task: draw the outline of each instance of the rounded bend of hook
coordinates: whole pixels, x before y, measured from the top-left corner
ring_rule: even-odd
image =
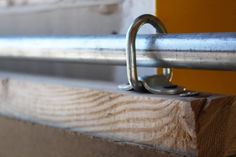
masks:
[[[140,28],[145,24],[150,24],[155,28],[158,33],[165,33],[167,32],[166,29],[160,20],[154,16],[152,15],[146,14],[138,17],[132,24],[129,28],[127,33],[126,36],[127,44],[126,53],[127,70],[127,74],[129,83],[133,88],[134,90],[139,91],[143,91],[144,87],[142,82],[138,80],[137,68],[136,57],[136,49],[135,42],[137,34]]]

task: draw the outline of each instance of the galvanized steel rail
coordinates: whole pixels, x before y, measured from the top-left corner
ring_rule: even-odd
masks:
[[[151,67],[171,67],[180,68],[203,69],[226,70],[236,70],[236,33],[203,33],[201,34],[170,34],[148,35],[139,35],[136,40],[137,58],[137,62],[138,66]],[[47,61],[66,62],[91,63],[101,64],[124,65],[126,64],[126,56],[125,52],[126,46],[126,40],[125,35],[110,35],[106,36],[89,36],[67,37],[0,37],[0,58],[3,59],[7,58],[10,59],[23,59]]]

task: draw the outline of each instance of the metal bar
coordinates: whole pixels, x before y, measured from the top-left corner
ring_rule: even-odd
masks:
[[[208,33],[204,34],[172,34],[150,35],[141,35],[136,38],[137,59],[137,63],[139,66],[152,67],[171,67],[180,68],[203,69],[226,70],[236,70],[236,33]],[[43,60],[69,62],[92,63],[105,64],[122,65],[126,65],[126,56],[125,52],[126,46],[125,35],[112,35],[110,36],[90,36],[68,37],[0,37],[0,58],[17,59]]]

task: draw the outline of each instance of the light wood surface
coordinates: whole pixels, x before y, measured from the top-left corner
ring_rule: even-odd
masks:
[[[138,145],[132,145],[130,144],[104,140],[97,138],[93,138],[76,133],[71,132],[55,128],[46,127],[41,125],[36,125],[28,122],[24,122],[16,120],[0,117],[0,127],[1,125],[0,134],[0,156],[3,157],[179,157],[179,156],[165,152],[143,147],[139,147]]]
[[[236,109],[236,105],[234,97],[211,95],[204,95],[197,97],[190,97],[182,98],[178,96],[169,96],[146,94],[140,94],[132,92],[122,92],[117,90],[115,85],[111,83],[59,79],[53,78],[33,77],[22,75],[0,74],[0,105],[0,113],[3,115],[46,125],[74,131],[88,135],[116,141],[132,143],[143,145],[155,149],[163,151],[171,152],[175,154],[189,156],[210,156],[221,157],[228,154],[235,155],[235,126],[236,122],[234,117]]]
[[[235,128],[236,124],[236,115],[235,117],[236,109],[236,102],[235,100],[232,106],[229,111],[230,113],[228,121],[228,124],[229,122],[226,134],[227,137],[225,146],[226,150],[225,151],[224,156],[228,156],[232,157],[236,156],[236,126]]]

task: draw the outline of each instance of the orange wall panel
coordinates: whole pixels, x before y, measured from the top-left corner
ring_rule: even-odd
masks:
[[[167,28],[169,33],[183,33],[206,32],[236,32],[236,0],[157,0],[156,5],[156,12],[157,16],[161,19]],[[173,82],[179,85],[183,85],[189,89],[207,92],[230,94],[236,95],[236,72],[216,71],[191,70],[179,69],[174,69]]]

